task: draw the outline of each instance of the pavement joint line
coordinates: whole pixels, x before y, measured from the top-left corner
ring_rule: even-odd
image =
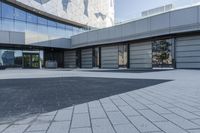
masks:
[[[89,104],[90,103],[87,103],[87,107],[88,111],[90,124],[91,132],[93,133],[93,128],[92,124],[90,111]]]
[[[73,105],[72,112],[71,119],[69,127],[68,133],[70,133],[72,126],[71,128],[72,124],[73,118],[75,107],[75,105]]]
[[[186,130],[187,129],[185,129],[181,127],[175,123],[164,117],[166,119],[170,122],[174,124],[175,125],[180,128],[188,132],[188,131],[187,131],[188,129]],[[178,115],[174,113],[168,109],[164,107],[163,108],[168,110],[168,111],[172,112],[172,114]],[[185,119],[196,125],[199,125],[195,123],[187,119]],[[184,120],[185,118],[179,115],[178,116],[183,118]],[[154,122],[157,123],[159,122]],[[155,111],[154,110],[154,112],[155,112]],[[157,112],[156,111],[156,113],[157,113]],[[162,117],[163,117],[163,116],[162,115]],[[145,118],[146,118],[146,117],[145,116]],[[147,119],[148,119],[148,118],[147,117]],[[195,129],[196,129],[196,128],[195,127]],[[189,131],[190,129],[191,130],[190,128]]]
[[[114,103],[112,104],[115,104],[115,107],[116,105],[118,109],[125,117],[137,130],[139,133],[140,131],[130,120],[120,109],[116,104],[112,101],[112,99],[110,100]],[[128,106],[131,106],[128,104],[127,102]],[[121,98],[121,97],[120,96],[120,98]],[[122,100],[123,100],[123,99],[122,98]]]
[[[56,116],[58,112],[57,110],[56,112],[52,120],[51,120],[49,125],[45,133],[47,133],[52,124],[53,123]]]
[[[107,112],[106,112],[104,107],[103,106],[101,101],[99,99],[99,102],[108,120],[114,132],[117,133],[116,129],[115,129],[113,124],[108,116]]]
[[[161,131],[165,132],[161,129],[161,128],[156,125],[146,117],[136,109],[135,109],[125,100],[120,96],[124,102],[125,102],[132,108],[142,116],[145,118],[156,127]],[[128,95],[127,93],[126,95]],[[130,97],[130,96],[129,95],[129,97]]]

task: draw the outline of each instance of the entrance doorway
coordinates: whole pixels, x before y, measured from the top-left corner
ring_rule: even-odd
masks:
[[[128,68],[128,45],[119,45],[118,49],[119,47],[118,52],[118,62],[119,68]]]
[[[100,56],[101,52],[100,51],[100,47],[96,47],[94,48],[93,49],[93,67],[96,68],[100,68],[101,67],[100,64],[101,63],[100,60]]]
[[[40,68],[40,58],[39,53],[23,53],[23,68]]]

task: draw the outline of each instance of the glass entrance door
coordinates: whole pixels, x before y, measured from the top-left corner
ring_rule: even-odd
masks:
[[[119,68],[127,68],[128,62],[128,45],[119,45],[118,54],[118,58]]]
[[[40,58],[39,53],[23,53],[23,67],[26,68],[40,68]]]

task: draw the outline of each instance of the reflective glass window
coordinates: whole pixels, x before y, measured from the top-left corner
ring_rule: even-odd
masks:
[[[48,34],[48,29],[46,25],[38,25],[38,32],[44,34]]]
[[[11,6],[4,3],[2,3],[2,17],[7,18],[13,19],[14,17],[14,8]]]
[[[33,32],[37,32],[37,24],[31,23],[27,23],[27,27],[26,30],[29,31]]]
[[[66,27],[66,25],[65,24],[57,23],[57,27],[63,29],[67,28]]]
[[[8,19],[2,19],[2,30],[9,31],[14,31],[14,20]]]
[[[15,19],[17,20],[26,21],[26,12],[19,9],[15,8]]]
[[[47,20],[44,18],[38,17],[38,24],[47,25]]]
[[[25,32],[26,30],[26,22],[22,21],[15,20],[15,26],[14,24],[15,28],[15,31],[21,32]]]
[[[37,23],[37,16],[33,15],[34,14],[27,13],[27,22],[36,23]]]
[[[2,7],[2,2],[0,0],[0,17],[2,17],[2,9],[1,11]]]
[[[56,27],[57,23],[53,21],[49,20],[48,21],[48,26]]]

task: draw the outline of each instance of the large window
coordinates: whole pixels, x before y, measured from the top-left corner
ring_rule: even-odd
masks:
[[[166,40],[161,40],[153,41],[152,44],[152,53],[153,51],[152,59],[153,57],[152,61],[154,69],[156,67],[173,67],[173,39],[164,39]]]
[[[66,24],[64,24],[54,21],[48,19],[43,17],[38,16],[15,7],[6,3],[0,1],[0,29],[3,30],[8,31],[27,32],[36,32],[39,34],[44,34],[55,37],[61,37],[68,38],[75,34],[82,32],[83,30],[84,29],[80,28]]]
[[[118,58],[119,68],[127,68],[128,64],[128,45],[119,45],[118,49],[119,47],[118,52]]]

